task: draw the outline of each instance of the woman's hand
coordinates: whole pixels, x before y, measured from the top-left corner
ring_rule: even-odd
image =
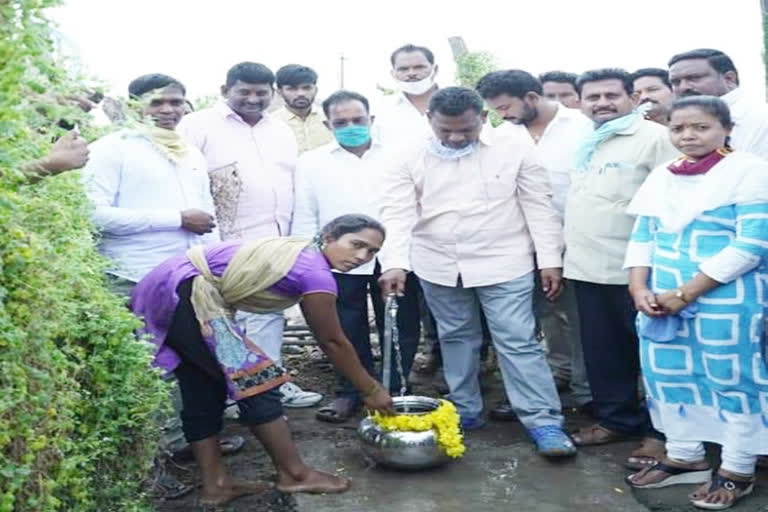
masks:
[[[664,311],[667,314],[675,315],[685,308],[688,304],[680,298],[675,296],[676,290],[670,290],[655,297],[659,305]]]
[[[636,309],[648,316],[653,317],[662,316],[666,314],[665,312],[658,303],[657,298],[653,292],[647,288],[634,289],[630,288],[630,295],[632,296],[634,303]]]
[[[390,415],[395,413],[392,398],[388,392],[380,385],[378,385],[376,390],[372,393],[362,398],[366,407],[372,409],[376,410],[384,414]]]

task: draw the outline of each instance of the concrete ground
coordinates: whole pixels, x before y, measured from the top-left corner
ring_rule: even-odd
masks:
[[[336,427],[315,421],[311,410],[290,412],[292,428],[297,435],[300,452],[311,465],[348,476],[353,480],[353,489],[342,495],[296,495],[297,509],[302,512],[358,512],[362,511],[433,512],[493,511],[497,510],[551,512],[581,511],[598,512],[690,511],[698,510],[689,505],[686,496],[695,487],[683,486],[651,491],[631,491],[622,479],[629,473],[621,464],[634,445],[627,443],[581,449],[578,457],[553,463],[538,456],[519,423],[490,423],[486,428],[469,434],[466,440],[468,450],[464,458],[441,468],[418,472],[400,472],[377,467],[362,457],[357,441],[353,424]],[[768,512],[768,476],[763,472],[758,490],[731,509],[738,512]],[[573,426],[584,424],[586,420],[578,415],[569,416],[569,424]],[[331,445],[317,441],[328,437],[335,439]],[[311,428],[312,436],[302,435]]]

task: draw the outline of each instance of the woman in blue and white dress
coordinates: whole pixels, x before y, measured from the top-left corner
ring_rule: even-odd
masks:
[[[749,154],[731,150],[727,143],[732,124],[727,104],[711,96],[681,98],[672,106],[669,125],[671,142],[684,154],[679,159],[653,170],[627,210],[638,216],[624,265],[630,269],[630,291],[638,311],[638,330],[641,342],[641,362],[650,413],[655,428],[667,435],[667,456],[659,463],[627,478],[628,483],[635,488],[656,488],[685,483],[704,483],[689,499],[698,508],[717,510],[728,508],[741,497],[752,492],[757,455],[768,453],[768,370],[766,366],[763,317],[768,293],[768,162]],[[704,441],[722,445],[721,466],[714,474],[705,458]]]

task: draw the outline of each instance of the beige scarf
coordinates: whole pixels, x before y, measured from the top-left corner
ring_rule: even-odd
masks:
[[[181,162],[188,152],[188,146],[186,141],[174,130],[170,130],[158,127],[154,125],[145,125],[143,128],[144,133],[149,137],[155,146],[162,154],[175,163]]]
[[[270,292],[269,288],[287,275],[295,263],[301,251],[309,246],[310,241],[302,238],[284,237],[262,239],[245,243],[234,255],[221,277],[214,276],[211,272],[204,254],[204,246],[197,246],[188,250],[186,254],[189,260],[201,274],[194,278],[191,299],[197,319],[200,323],[203,335],[209,337],[212,333],[210,321],[216,318],[224,318],[231,322],[235,310],[262,313],[283,310],[297,303],[299,298],[287,298]]]

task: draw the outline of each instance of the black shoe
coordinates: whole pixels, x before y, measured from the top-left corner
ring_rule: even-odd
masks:
[[[494,408],[489,412],[489,417],[494,420],[499,421],[505,421],[509,422],[514,421],[519,421],[517,415],[510,405],[506,403],[502,402]]]

